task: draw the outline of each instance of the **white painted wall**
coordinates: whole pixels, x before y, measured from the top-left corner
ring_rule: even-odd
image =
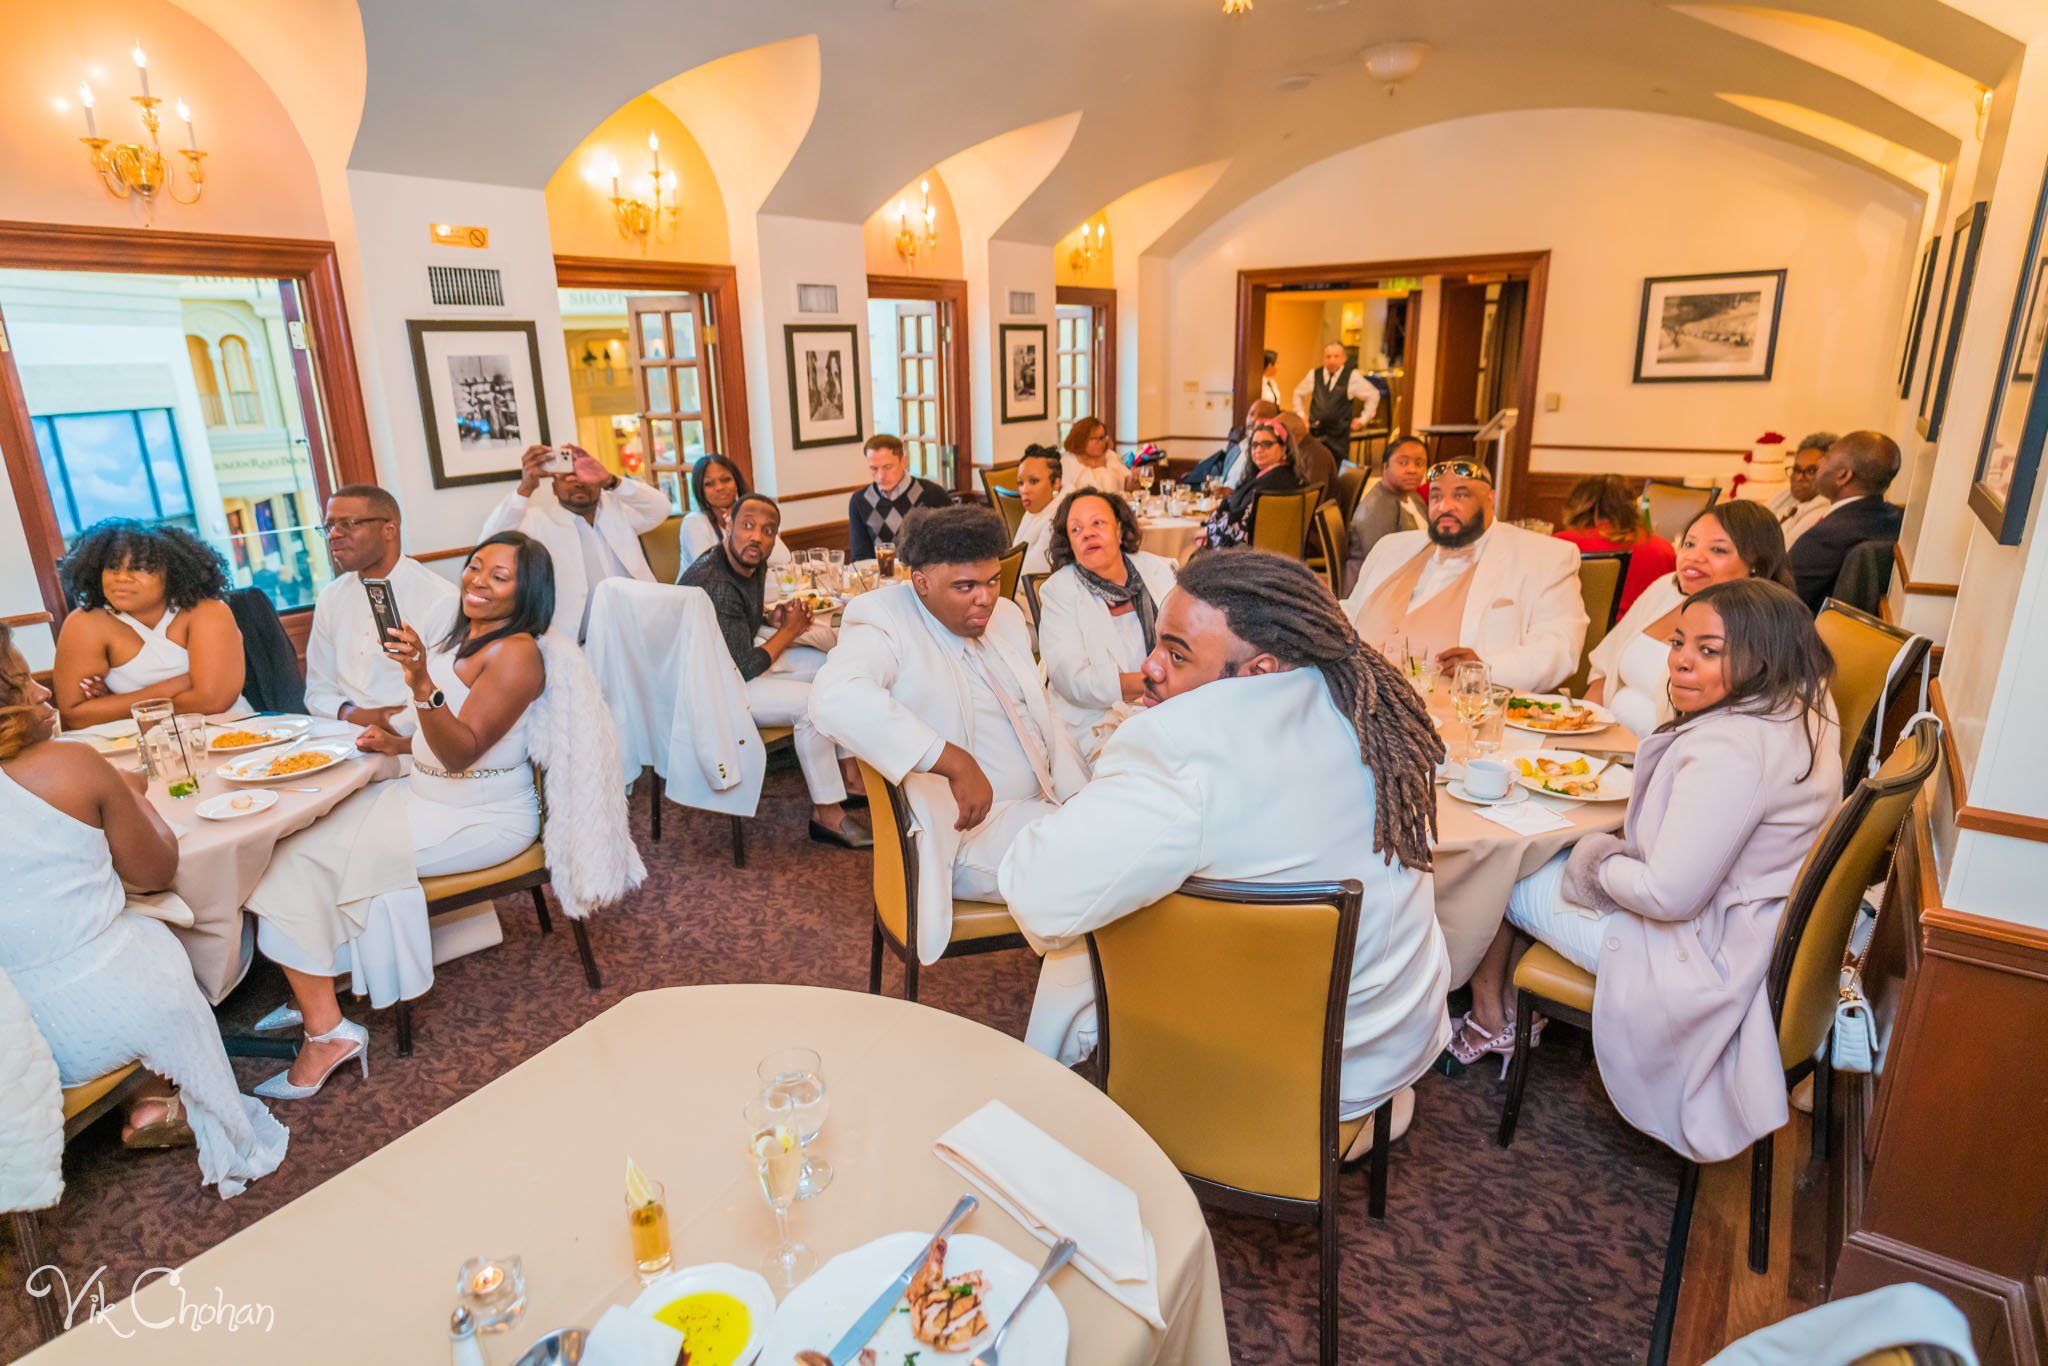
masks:
[[[1016,461],[1030,444],[1058,445],[1057,421],[1053,414],[1052,388],[1056,282],[1053,249],[1045,246],[996,240],[987,243],[987,309],[976,310],[970,281],[970,317],[978,315],[985,324],[976,337],[973,369],[975,406],[974,460],[982,466]],[[1007,382],[1000,347],[1000,327],[1005,324],[1043,327],[1046,340],[1040,380],[1047,397],[1047,417],[1042,420],[1003,423],[1001,416],[1002,386]],[[1033,294],[1033,312],[1012,314],[1009,305],[1013,290]]]
[[[1350,150],[1294,175],[1220,221],[1173,258],[1170,430],[1210,434],[1186,387],[1228,388],[1232,370],[1236,279],[1239,269],[1546,249],[1552,254],[1538,387],[1563,396],[1559,413],[1531,413],[1536,444],[1746,447],[1764,430],[1847,429],[1884,420],[1884,380],[1896,355],[1899,296],[1923,212],[1920,199],[1886,180],[1775,140],[1683,118],[1611,110],[1565,109],[1480,116],[1426,127]],[[1774,269],[1790,270],[1772,383],[1636,384],[1630,381],[1643,279],[1650,276]],[[1574,459],[1575,468],[1596,468],[1591,455]]]

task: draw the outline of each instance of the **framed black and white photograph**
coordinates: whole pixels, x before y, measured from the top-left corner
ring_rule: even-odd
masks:
[[[408,330],[434,487],[440,488],[517,480],[522,453],[528,446],[549,443],[549,430],[539,385],[540,357],[534,322],[409,320]]]
[[[1044,420],[1049,414],[1047,371],[1046,365],[1048,328],[1042,324],[1001,324],[999,328],[1001,422],[1008,423]]]
[[[790,396],[792,447],[798,449],[843,444],[863,439],[862,383],[858,355],[858,330],[854,324],[795,324],[784,326]]]
[[[1915,287],[1905,333],[1905,341],[1898,374],[1898,396],[1903,399],[1910,397],[1918,355],[1923,339],[1940,242],[1938,233],[1925,244],[1915,276]]]
[[[1786,275],[1786,270],[1647,278],[1644,282],[1634,373],[1634,382],[1768,381],[1772,374]]]
[[[1951,232],[1930,345],[1929,360],[1918,408],[1917,429],[1926,440],[1936,440],[1942,428],[1955,360],[1955,352],[1966,315],[1988,205],[1980,200],[1957,218]]]
[[[2011,308],[1999,373],[1981,442],[1969,498],[1971,508],[2002,545],[2020,544],[2048,431],[2048,400],[2039,381],[2048,334],[2048,177],[2044,177],[2036,206],[2024,265]]]

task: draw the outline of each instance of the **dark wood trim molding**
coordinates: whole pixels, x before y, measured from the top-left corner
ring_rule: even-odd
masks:
[[[1938,677],[1929,688],[1929,705],[1941,722],[1944,758],[1948,767],[1955,808],[1954,823],[1960,828],[2033,842],[2048,843],[2048,818],[1971,805],[1968,800],[1968,786]]]
[[[1094,413],[1113,433],[1116,426],[1117,404],[1117,294],[1113,288],[1061,285],[1055,289],[1055,305],[1083,306],[1103,310],[1104,329],[1096,376],[1097,396]]]
[[[1568,443],[1531,443],[1531,450],[1557,451],[1703,455],[1740,457],[1749,453],[1749,448],[1705,448],[1647,445],[1627,445]]]
[[[325,241],[0,221],[0,266],[35,269],[267,277],[296,284],[306,344],[313,357],[319,386],[320,418],[324,418],[336,477],[343,483],[376,481],[375,465],[334,244]],[[61,622],[66,607],[54,567],[62,552],[61,534],[43,480],[12,352],[0,352],[0,441],[46,607],[54,622]]]
[[[1941,597],[1957,597],[1959,590],[1959,584],[1912,580],[1910,570],[1901,547],[1895,542],[1893,546],[1894,561],[1900,587],[1907,593]]]
[[[474,546],[461,546],[430,551],[414,552],[411,556],[414,560],[423,563],[454,559],[465,559],[474,551]]]
[[[802,492],[778,493],[777,498],[778,504],[823,497],[847,497],[869,486],[868,481],[849,486]]]
[[[868,297],[930,300],[944,306],[941,322],[950,329],[947,341],[947,379],[950,401],[949,419],[955,446],[955,491],[964,491],[972,486],[973,455],[972,436],[971,344],[968,330],[972,325],[965,280],[876,274],[867,276]]]
[[[557,255],[554,259],[558,285],[570,288],[615,288],[644,293],[696,292],[711,295],[718,353],[715,374],[719,422],[723,432],[723,452],[738,464],[751,483],[758,483],[752,462],[739,299],[734,266],[618,258]]]
[[[41,611],[0,617],[0,626],[11,628],[48,624],[54,620],[48,611]]]
[[[844,519],[788,530],[782,534],[783,542],[792,550],[817,549],[843,549],[849,545],[849,523]]]

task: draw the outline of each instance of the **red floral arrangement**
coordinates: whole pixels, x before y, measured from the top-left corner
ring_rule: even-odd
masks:
[[[1782,445],[1785,440],[1784,434],[1774,431],[1767,431],[1755,440],[1754,447],[1743,456],[1743,464],[1748,465],[1754,463],[1756,456],[1756,447],[1773,447]],[[1729,491],[1732,497],[1749,479],[1749,474],[1745,471],[1739,471],[1732,478]]]

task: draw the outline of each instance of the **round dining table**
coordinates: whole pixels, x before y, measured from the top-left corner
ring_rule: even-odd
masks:
[[[760,1088],[756,1067],[766,1053],[795,1044],[819,1050],[831,1108],[815,1149],[835,1168],[829,1187],[792,1208],[792,1231],[819,1263],[890,1233],[935,1230],[963,1192],[981,1197],[959,1232],[987,1237],[1035,1267],[1048,1249],[934,1152],[934,1140],[994,1098],[1136,1194],[1141,1221],[1154,1240],[1162,1332],[1068,1266],[1048,1283],[1070,1323],[1068,1362],[1090,1366],[1223,1366],[1230,1360],[1216,1259],[1205,1219],[1186,1181],[1139,1126],[1083,1078],[1007,1035],[958,1016],[883,996],[792,985],[714,985],[663,989],[633,995],[478,1091],[179,1269],[177,1285],[158,1279],[36,1354],[37,1366],[134,1360],[156,1366],[289,1361],[445,1365],[458,1268],[475,1255],[522,1259],[527,1309],[512,1329],[482,1341],[492,1366],[513,1363],[538,1336],[571,1325],[586,1327],[638,1295],[621,1182],[627,1155],[665,1187],[676,1266],[722,1262],[751,1266],[774,1252],[777,1233],[748,1152],[741,1108]],[[267,1329],[137,1332],[217,1296],[229,1306],[261,1306]]]
[[[1160,515],[1140,517],[1141,549],[1169,559],[1177,565],[1185,563],[1202,543],[1203,519],[1191,516]]]

